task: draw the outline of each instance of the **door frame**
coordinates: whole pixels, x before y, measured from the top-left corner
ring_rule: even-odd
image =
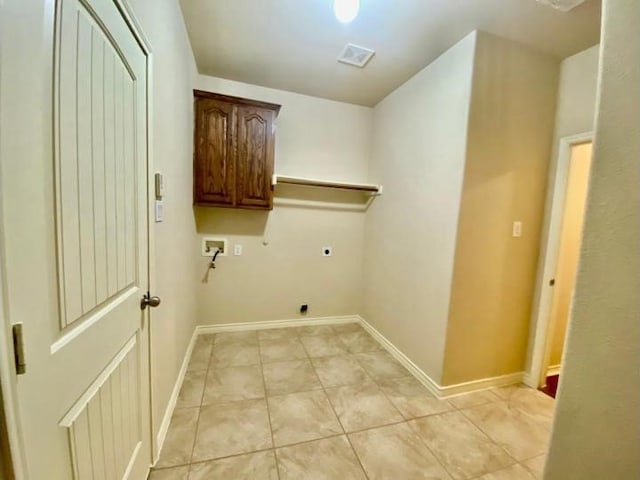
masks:
[[[559,139],[555,172],[551,185],[552,191],[547,200],[547,204],[544,227],[546,234],[541,240],[541,246],[539,263],[531,322],[533,329],[533,340],[529,348],[530,368],[525,376],[524,383],[533,388],[538,388],[543,385],[546,377],[546,367],[551,321],[550,317],[553,298],[553,291],[548,282],[554,278],[558,262],[561,230],[567,191],[567,185],[571,161],[571,150],[573,146],[593,142],[594,136],[593,130]]]
[[[16,480],[29,480],[26,464],[26,452],[20,420],[16,375],[14,364],[14,354],[12,324],[6,310],[6,281],[4,257],[4,237],[2,228],[0,228],[0,386],[2,390],[2,403],[1,407],[4,411],[13,470]],[[153,130],[153,66],[154,58],[151,46],[128,0],[112,0],[116,6],[146,57],[146,129],[145,136],[146,142],[147,182],[146,188],[147,204],[147,233],[148,249],[147,256],[148,270],[147,287],[150,291],[155,283],[155,231],[153,227],[154,198],[152,190],[154,183],[154,171],[152,134]],[[153,326],[151,309],[147,309],[147,328],[149,359],[149,394],[150,430],[147,434],[150,444],[151,458],[148,459],[150,468],[158,454],[158,446],[153,433],[158,422],[154,414],[154,397],[153,392],[151,326]],[[0,196],[0,227],[4,225],[2,200]],[[0,185],[2,185],[2,173],[0,169]]]

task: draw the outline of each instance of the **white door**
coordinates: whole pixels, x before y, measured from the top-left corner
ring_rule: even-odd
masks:
[[[140,301],[148,286],[147,153],[146,124],[146,56],[113,0],[3,0],[1,13],[2,49],[0,56],[0,173],[2,209],[2,262],[6,283],[7,314],[11,323],[23,322],[26,373],[16,378],[28,479],[40,480],[145,478],[150,462],[150,428],[148,332],[148,310],[140,309]]]

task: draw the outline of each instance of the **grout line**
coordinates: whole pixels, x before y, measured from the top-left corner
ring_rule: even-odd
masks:
[[[367,480],[369,479],[369,477],[360,458],[357,453],[342,422],[342,421],[337,413],[333,404],[325,388],[320,379],[315,366],[311,362],[313,370],[316,375],[321,386],[325,396],[334,414],[334,415],[343,431],[343,435],[344,435],[364,475]],[[303,348],[307,349],[305,348],[303,343]],[[366,376],[366,370],[365,373]]]
[[[262,358],[262,349],[259,336],[257,332],[255,333],[258,346],[259,367],[261,375],[264,393],[264,400],[266,407],[270,433],[271,440],[271,444],[276,465],[276,473],[279,480],[280,480],[280,471],[278,459],[275,449],[275,444],[273,432],[273,427],[272,423],[271,416],[267,394],[266,382],[264,374]]]
[[[209,353],[209,360],[207,364],[207,368],[205,374],[200,403],[198,407],[198,413],[191,451],[191,454],[189,458],[189,474],[191,469],[190,465],[192,464],[193,457],[198,434],[202,407],[206,390],[209,370],[211,366],[212,357],[213,355],[214,344],[215,334],[209,341],[210,352]],[[196,338],[194,348],[197,346],[198,338]],[[181,390],[184,383],[184,378],[183,380],[183,385],[181,385]],[[193,356],[193,350],[192,353]],[[185,376],[186,379],[186,373]]]

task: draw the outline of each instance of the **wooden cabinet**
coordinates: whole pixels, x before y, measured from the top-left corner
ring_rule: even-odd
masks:
[[[279,105],[194,90],[195,113],[194,158],[194,203],[198,205],[238,208],[271,209],[273,202],[273,192],[271,181],[274,167],[275,119],[280,109]]]

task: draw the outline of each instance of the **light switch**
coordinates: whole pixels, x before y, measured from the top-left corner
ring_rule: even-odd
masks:
[[[520,221],[514,221],[513,223],[512,232],[512,236],[515,237],[521,237],[522,235],[522,222]]]
[[[161,200],[163,198],[165,189],[165,182],[164,177],[165,176],[160,173],[155,173],[154,180],[155,178],[155,196],[157,200]]]
[[[243,251],[243,246],[240,244],[235,244],[234,247],[234,256],[241,256]]]

